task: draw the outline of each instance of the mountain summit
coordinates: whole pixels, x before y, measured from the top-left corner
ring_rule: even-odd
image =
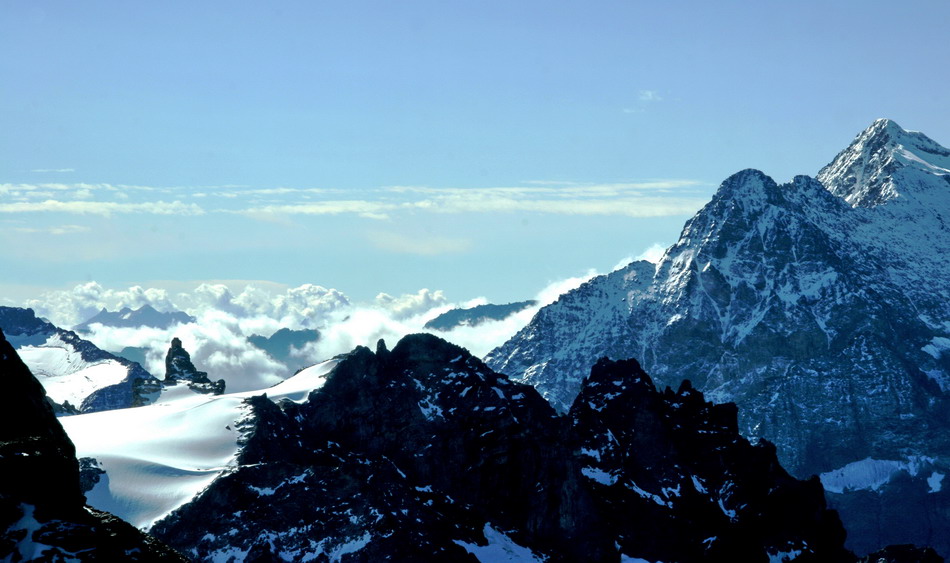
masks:
[[[950,191],[947,150],[920,133],[906,132],[890,120],[877,120],[818,174],[818,180],[802,175],[781,186],[757,170],[744,170],[725,180],[710,202],[686,223],[679,239],[655,266],[643,261],[591,280],[540,311],[528,326],[485,358],[492,369],[533,385],[559,410],[567,411],[586,373],[599,357],[636,358],[660,385],[676,386],[686,377],[714,401],[738,403],[740,430],[748,437],[765,437],[777,445],[781,462],[797,475],[849,476],[841,494],[872,491],[875,497],[842,512],[846,526],[854,519],[848,540],[857,551],[869,551],[889,543],[937,544],[944,553],[950,553],[950,518],[925,516],[934,505],[950,507],[950,495],[936,483],[950,468],[950,389],[950,235],[944,215],[950,220]],[[914,494],[904,494],[897,517],[883,530],[886,484],[901,474],[914,481]],[[889,461],[882,481],[869,478],[881,460]]]
[[[856,137],[852,144],[819,172],[818,179],[835,195],[842,198],[854,207],[873,207],[913,191],[918,183],[906,181],[920,174],[941,176],[946,180],[950,171],[950,152],[922,133],[903,130],[894,120],[878,119],[867,129]],[[944,189],[950,189],[950,184],[944,184]]]

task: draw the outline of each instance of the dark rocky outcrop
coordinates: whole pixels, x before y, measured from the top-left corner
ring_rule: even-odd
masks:
[[[92,490],[106,472],[102,468],[98,460],[90,457],[78,458],[80,477],[80,488],[84,494]]]
[[[86,506],[80,482],[80,468],[73,446],[46,399],[44,390],[0,331],[0,377],[4,391],[0,396],[0,534],[0,560],[17,562],[31,560],[58,561],[72,560],[95,561],[184,561],[179,555],[162,544],[111,515]]]
[[[712,405],[685,380],[676,393],[668,387],[661,393],[635,360],[613,361],[602,359],[593,367],[569,413],[585,462],[584,474],[590,480],[602,514],[611,514],[602,524],[611,528],[623,553],[654,561],[756,561],[787,554],[797,554],[796,561],[846,561],[852,556],[843,549],[845,533],[836,513],[826,509],[822,486],[816,477],[802,482],[790,476],[778,463],[774,446],[763,440],[754,446],[739,435],[735,404]]]
[[[938,555],[934,549],[930,548],[922,548],[907,544],[900,544],[902,545],[889,546],[861,558],[858,563],[941,563],[945,560]]]
[[[286,557],[334,557],[347,552],[355,561],[394,560],[462,561],[479,546],[504,539],[553,561],[619,561],[621,555],[664,560],[719,560],[768,561],[770,556],[798,553],[803,561],[854,560],[843,548],[844,532],[834,512],[826,510],[820,483],[793,479],[780,466],[769,443],[753,446],[738,435],[735,406],[712,406],[694,389],[659,392],[635,362],[600,362],[592,372],[569,416],[558,416],[532,387],[509,381],[460,348],[430,335],[411,335],[390,351],[380,342],[375,353],[362,347],[343,357],[322,386],[300,404],[286,401],[278,405],[263,396],[247,400],[254,414],[248,420],[236,467],[210,485],[200,496],[155,525],[151,532],[199,560],[228,554],[244,557],[282,553]]]
[[[189,353],[183,347],[179,338],[174,337],[166,356],[166,370],[164,383],[167,387],[184,381],[190,389],[200,393],[219,395],[224,393],[225,387],[225,382],[222,378],[214,382],[208,378],[207,372],[198,371],[192,362]]]

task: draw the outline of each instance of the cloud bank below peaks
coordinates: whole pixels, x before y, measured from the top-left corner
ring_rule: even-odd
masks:
[[[160,379],[164,376],[164,361],[171,338],[179,337],[198,368],[209,373],[212,379],[225,378],[229,392],[266,388],[291,375],[295,370],[352,350],[356,346],[372,346],[381,338],[392,344],[409,333],[430,332],[469,349],[475,355],[482,356],[508,339],[529,322],[538,309],[597,274],[592,270],[582,275],[552,282],[534,296],[538,304],[499,321],[491,321],[475,326],[461,326],[447,332],[424,329],[425,322],[453,308],[467,308],[488,302],[484,298],[452,303],[441,290],[422,289],[414,293],[395,296],[380,292],[371,303],[354,303],[340,291],[311,284],[288,288],[266,283],[248,284],[237,290],[225,283],[202,283],[187,291],[174,291],[164,288],[134,286],[123,289],[106,288],[95,282],[80,284],[69,290],[49,292],[24,304],[58,326],[69,328],[88,319],[103,309],[117,311],[124,307],[135,309],[147,304],[162,312],[183,311],[197,318],[195,323],[177,324],[168,328],[121,328],[92,324],[86,337],[103,349],[117,353],[128,347],[144,348],[145,368]],[[283,364],[249,343],[246,338],[255,334],[269,336],[281,328],[318,330],[320,339],[290,351],[293,361]]]

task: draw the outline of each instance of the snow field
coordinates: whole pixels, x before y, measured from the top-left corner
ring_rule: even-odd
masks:
[[[233,464],[237,453],[240,434],[238,423],[248,415],[244,399],[266,392],[272,400],[288,399],[303,402],[312,390],[321,387],[337,362],[332,360],[307,368],[272,388],[215,396],[195,394],[183,386],[171,389],[158,403],[142,407],[101,412],[59,418],[76,447],[78,457],[92,457],[98,460],[106,473],[87,495],[89,504],[98,509],[108,511],[146,531],[158,520],[190,500]]]

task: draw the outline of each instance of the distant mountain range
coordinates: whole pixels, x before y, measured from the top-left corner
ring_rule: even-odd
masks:
[[[126,307],[116,312],[111,312],[104,308],[98,313],[86,321],[75,326],[73,330],[79,333],[89,332],[91,325],[96,323],[112,327],[124,327],[133,328],[142,326],[165,329],[177,324],[186,324],[196,322],[196,318],[185,313],[178,311],[162,313],[147,304],[135,310]]]
[[[294,330],[286,328],[281,328],[269,337],[254,334],[246,339],[254,346],[264,351],[272,358],[288,367],[291,373],[306,366],[308,362],[299,355],[294,355],[307,345],[318,341],[320,335],[317,330],[309,329]]]
[[[759,171],[745,170],[725,180],[711,201],[686,224],[679,239],[655,265],[642,261],[593,279],[540,311],[528,326],[486,357],[489,367],[535,387],[563,413],[581,390],[588,368],[601,357],[637,358],[660,385],[676,386],[686,378],[716,402],[736,402],[742,434],[775,442],[782,462],[797,476],[822,474],[849,530],[849,545],[863,553],[889,543],[931,544],[950,555],[950,493],[941,483],[950,470],[950,230],[950,152],[922,134],[905,130],[886,118],[873,123],[813,179],[802,175],[781,186]]]
[[[428,321],[423,328],[442,331],[450,331],[460,326],[477,326],[485,322],[491,321],[502,320],[514,314],[537,304],[535,300],[529,300],[499,305],[495,304],[485,304],[463,309],[462,308],[449,310]]]

